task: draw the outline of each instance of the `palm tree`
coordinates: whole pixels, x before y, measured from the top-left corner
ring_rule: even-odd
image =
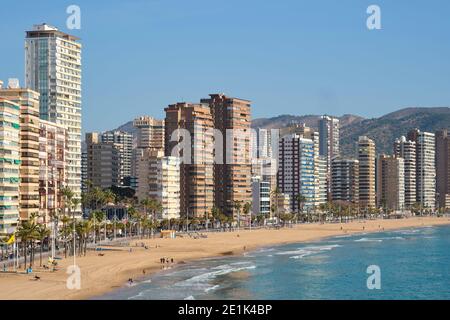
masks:
[[[296,201],[298,206],[297,208],[299,213],[303,213],[303,205],[306,201],[306,197],[301,194],[297,194],[296,196],[295,194],[295,201]]]
[[[34,217],[27,220],[23,221],[19,227],[18,226],[17,233],[16,232],[17,237],[21,239],[22,244],[24,253],[24,262],[25,268],[27,265],[27,256],[28,242],[33,243],[37,236],[36,231],[37,226],[36,225]],[[33,264],[32,259],[32,252],[30,252],[30,268]]]
[[[250,202],[246,202],[243,207],[243,213],[246,215],[250,214],[250,227],[251,229],[252,221],[252,213],[251,215],[252,203]]]
[[[40,265],[42,268],[42,258],[44,242],[44,241],[46,238],[47,240],[51,233],[51,230],[44,224],[39,224],[36,229],[37,238],[39,239],[40,243]]]
[[[234,208],[237,212],[238,218],[238,230],[240,230],[240,211],[242,207],[242,201],[237,200],[239,201],[234,201]]]
[[[280,190],[277,186],[271,193],[271,194],[275,199],[275,203],[274,212],[272,212],[273,210],[270,211],[273,213],[275,213],[276,216],[278,213],[278,203],[279,197],[281,194]],[[272,218],[271,216],[270,218]]]
[[[130,236],[132,236],[132,222],[136,219],[137,215],[137,211],[135,207],[133,206],[129,206],[131,207],[127,208],[127,214],[129,223],[129,227],[130,231],[129,232]]]

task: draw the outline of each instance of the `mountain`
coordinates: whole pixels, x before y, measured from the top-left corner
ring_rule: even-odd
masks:
[[[402,135],[406,135],[409,130],[417,128],[423,131],[435,132],[437,130],[444,128],[450,129],[450,107],[434,108],[406,108],[390,113],[378,118],[366,119],[357,115],[347,114],[339,117],[341,128],[340,132],[341,138],[341,151],[342,155],[352,157],[356,156],[358,136],[365,135],[375,140],[378,153],[392,153],[392,147],[394,140]],[[317,129],[318,125],[319,115],[304,115],[300,116],[292,115],[282,115],[272,118],[261,118],[252,120],[252,127],[269,129],[276,128],[281,128],[298,123],[304,123],[308,126]],[[135,133],[135,130],[132,125],[132,120],[115,129]]]
[[[378,118],[369,119],[365,119],[359,116],[349,114],[339,117],[341,126],[340,135],[341,151],[342,155],[352,157],[356,156],[358,136],[366,135],[375,141],[378,153],[392,153],[392,147],[394,140],[402,135],[406,135],[409,130],[417,128],[423,131],[435,132],[437,130],[444,128],[450,129],[450,108],[446,107],[439,108],[405,108],[383,116]],[[313,115],[301,116],[284,115],[272,118],[268,118],[256,119],[252,121],[252,127],[257,128],[281,128],[296,123],[305,123],[309,126],[317,129],[319,116]]]
[[[293,124],[304,123],[308,126],[313,128],[318,129],[318,121],[321,115],[305,115],[301,116],[289,115],[283,115],[272,118],[261,118],[252,120],[252,128],[262,128],[269,129],[278,128],[282,128]],[[339,116],[341,127],[346,126],[350,124],[359,122],[365,119],[356,115],[347,114],[340,117]]]
[[[433,132],[445,128],[450,129],[450,108],[445,107],[441,108],[406,108],[383,116],[379,118],[370,119],[366,119],[362,121],[353,123],[341,128],[341,152],[345,155],[356,155],[356,144],[357,140],[360,135],[366,135],[375,141],[378,153],[383,153],[392,154],[393,143],[396,138],[407,134],[409,130],[417,128],[423,131]]]

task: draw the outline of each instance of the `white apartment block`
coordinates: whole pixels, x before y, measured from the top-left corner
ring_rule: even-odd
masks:
[[[74,192],[77,197],[81,197],[81,114],[82,110],[81,101],[81,51],[82,47],[77,37],[61,32],[57,28],[44,24],[34,26],[32,30],[26,32],[25,47],[25,73],[26,87],[36,91],[40,93],[40,118],[65,127],[68,133],[68,149],[66,166],[67,180],[66,185]]]
[[[416,202],[416,142],[407,140],[405,136],[403,136],[395,140],[394,147],[394,154],[396,157],[400,157],[404,159],[404,176],[405,198],[405,208],[411,208]]]

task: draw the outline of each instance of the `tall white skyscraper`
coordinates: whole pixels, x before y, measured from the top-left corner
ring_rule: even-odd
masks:
[[[319,154],[326,158],[327,172],[327,190],[330,199],[331,187],[332,184],[331,179],[331,167],[332,159],[339,156],[340,146],[339,140],[340,124],[339,119],[324,115],[319,120]]]
[[[76,197],[81,197],[81,66],[81,46],[77,37],[61,32],[57,28],[44,24],[34,26],[32,31],[26,31],[25,48],[25,75],[26,87],[34,90],[40,93],[40,118],[64,126],[68,131],[68,149],[66,166],[67,178],[66,185],[75,193]]]
[[[436,177],[435,154],[435,133],[423,132],[417,129],[415,129],[408,132],[407,139],[416,142],[416,200],[423,208],[434,209],[436,202]]]

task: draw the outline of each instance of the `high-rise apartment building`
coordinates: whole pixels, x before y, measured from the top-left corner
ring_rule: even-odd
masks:
[[[416,202],[416,142],[407,140],[405,135],[394,141],[394,155],[398,158],[403,158],[404,162],[404,178],[405,200],[405,208],[409,209],[413,207]]]
[[[93,132],[91,133],[86,133],[87,157],[87,179],[92,185],[92,187],[98,187],[102,189],[110,188],[112,186],[118,186],[120,177],[119,175],[120,165],[120,150],[114,143],[106,142],[102,142],[98,133]]]
[[[447,129],[436,131],[436,184],[437,200],[439,208],[450,208],[450,137]]]
[[[7,89],[0,86],[0,96],[20,106],[20,158],[21,162],[20,167],[20,186],[19,207],[21,220],[27,220],[32,214],[39,215],[39,94],[29,89],[23,89],[19,87],[19,82],[15,79],[10,79]]]
[[[377,206],[385,209],[386,210],[403,210],[405,206],[405,190],[404,186],[405,180],[404,173],[404,159],[393,156],[389,156],[382,154],[378,156],[377,163]]]
[[[272,133],[272,129],[267,129],[257,128],[252,131],[252,158],[268,158],[272,157],[272,138],[271,140]]]
[[[375,164],[376,160],[375,149],[375,145],[374,141],[369,138],[365,136],[360,136],[358,142],[358,149],[359,171],[359,203],[360,207],[365,208],[375,208],[376,204],[375,174]]]
[[[216,151],[216,161],[214,166],[215,202],[215,206],[221,209],[226,215],[237,217],[238,211],[234,205],[238,202],[242,204],[251,202],[251,107],[251,101],[229,97],[223,94],[211,94],[209,98],[201,100],[201,103],[208,104],[211,109],[214,123],[214,128],[222,133],[223,139],[222,153],[223,158],[217,156],[220,152]]]
[[[130,133],[122,131],[109,131],[101,134],[101,141],[104,143],[111,143],[116,146],[119,151],[119,181],[120,185],[123,185],[126,178],[131,176],[132,169],[133,143],[133,135]]]
[[[339,156],[340,152],[340,143],[339,139],[340,135],[340,124],[339,119],[332,117],[324,115],[319,120],[319,155],[326,157],[327,169],[327,189],[328,197],[330,196],[331,188],[331,162],[333,158]]]
[[[82,165],[81,169],[82,183],[82,192],[84,193],[88,192],[88,176],[87,172],[88,172],[87,168],[88,162],[88,156],[86,151],[84,149],[82,152]]]
[[[268,181],[264,181],[261,177],[252,177],[252,214],[257,215],[262,215],[266,217],[270,217],[271,203],[271,193],[270,184]]]
[[[434,209],[436,202],[436,182],[435,149],[435,136],[433,133],[423,132],[417,129],[414,129],[409,132],[407,136],[408,140],[414,141],[416,144],[416,201],[421,204],[422,208]]]
[[[181,215],[188,215],[192,217],[204,217],[210,214],[211,210],[214,206],[214,143],[213,118],[211,110],[209,106],[205,104],[183,103],[172,104],[165,108],[166,115],[165,122],[165,152],[166,156],[174,155],[182,158],[180,178],[180,183]],[[182,148],[179,153],[175,150],[182,145]]]
[[[359,203],[359,161],[354,159],[348,159],[337,157],[332,160],[332,165],[331,170],[332,174],[331,197],[331,201],[342,201],[357,204]]]
[[[0,235],[5,235],[13,232],[18,225],[19,221],[19,199],[20,163],[20,105],[12,102],[0,97],[0,120],[2,124],[0,127],[0,171],[1,175],[0,182]]]
[[[63,126],[67,129],[68,139],[68,150],[66,162],[67,168],[66,172],[67,186],[74,192],[76,197],[81,197],[81,74],[81,46],[77,37],[61,32],[56,28],[45,24],[33,26],[33,30],[26,32],[25,49],[25,71],[26,87],[40,93],[40,118]]]
[[[141,154],[138,159],[137,170],[139,178],[136,191],[136,195],[140,201],[147,198],[154,199],[160,202],[162,206],[162,211],[159,218],[166,219],[174,219],[180,217],[180,157],[165,156],[162,150],[146,148],[141,150]]]
[[[290,198],[291,211],[295,212],[299,211],[300,205],[298,195],[304,198],[301,204],[304,210],[309,210],[314,208],[316,202],[315,195],[316,186],[314,158],[315,158],[314,143],[311,139],[307,139],[297,134],[291,134],[281,138],[279,146],[278,189],[281,193],[288,194]]]
[[[148,148],[159,149],[164,151],[164,136],[165,132],[164,125],[164,120],[159,120],[149,116],[144,116],[136,118],[133,122],[133,126],[137,129],[137,148]]]
[[[51,217],[55,217],[65,205],[62,190],[66,183],[66,156],[68,152],[68,140],[67,131],[64,126],[55,124],[55,123],[43,120],[40,120],[39,128],[39,195],[40,199],[39,204],[40,212],[45,223],[50,224]]]

